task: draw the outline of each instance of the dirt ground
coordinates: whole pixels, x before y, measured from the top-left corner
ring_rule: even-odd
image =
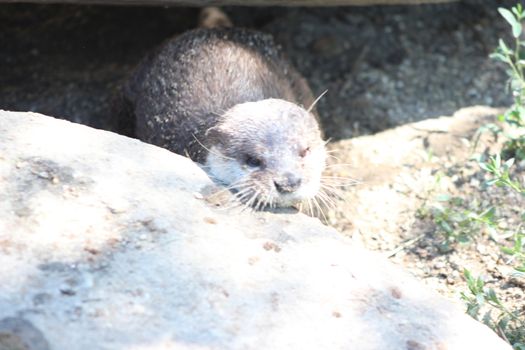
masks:
[[[492,288],[508,309],[525,313],[524,279],[511,277],[515,263],[499,248],[513,245],[513,234],[520,226],[525,201],[524,197],[508,189],[493,187],[484,188],[483,184],[490,178],[471,157],[476,154],[495,154],[501,147],[502,138],[497,139],[488,133],[483,135],[476,146],[475,141],[479,128],[494,121],[501,110],[482,106],[462,109],[452,116],[426,120],[398,127],[372,135],[334,142],[330,147],[337,159],[330,159],[329,174],[338,177],[352,177],[361,181],[356,186],[346,189],[332,211],[328,213],[328,222],[340,231],[368,249],[380,251],[392,261],[400,265],[433,289],[459,303],[462,291],[469,295],[463,272],[467,268],[474,276],[483,278],[488,288]],[[440,216],[435,208],[451,208],[446,217],[451,218],[481,213],[491,207],[495,208],[496,228],[494,233],[485,225],[472,222],[455,226],[454,233],[465,232],[465,242],[460,242],[459,236],[445,234],[438,226]],[[525,163],[521,162],[514,166],[511,177],[523,182]],[[492,310],[492,317],[496,320],[498,313]],[[484,307],[481,316],[490,310]]]
[[[511,103],[505,88],[506,77],[503,68],[487,58],[500,37],[508,38],[509,28],[496,11],[499,6],[509,7],[516,2],[489,0],[466,0],[449,4],[412,6],[325,8],[225,8],[236,25],[256,28],[273,34],[297,69],[308,79],[315,94],[329,90],[318,106],[326,134],[340,153],[342,162],[353,162],[351,170],[360,167],[350,155],[354,146],[349,138],[370,134],[415,121],[452,114],[460,108],[477,105],[504,107]],[[117,87],[143,55],[167,38],[194,27],[197,22],[198,8],[129,8],[55,5],[44,6],[0,4],[0,109],[34,111],[117,132],[125,128],[111,117],[112,97]],[[449,252],[439,250],[432,219],[415,217],[431,186],[427,184],[417,188],[417,205],[403,214],[404,221],[386,222],[377,220],[374,234],[358,238],[367,248],[388,253],[393,261],[402,265],[435,289],[457,301],[460,291],[466,290],[461,274],[465,266],[483,274],[508,305],[524,309],[523,284],[507,278],[510,270],[495,241],[486,235],[480,235],[475,242]],[[450,160],[444,152],[441,163],[413,170],[414,175],[423,168],[431,172],[443,171],[453,180],[447,191],[453,195],[475,198],[479,201],[511,204],[518,211],[524,204],[501,189],[478,193],[483,176],[473,164],[460,157]],[[356,235],[356,220],[348,217],[354,203],[347,201],[330,214],[330,223],[347,235]],[[422,236],[394,254],[389,253],[420,236]],[[511,215],[506,221],[507,226],[515,223],[516,218]],[[435,146],[450,140],[436,140]],[[485,117],[494,116],[495,112],[486,112]],[[352,177],[360,171],[350,171]]]

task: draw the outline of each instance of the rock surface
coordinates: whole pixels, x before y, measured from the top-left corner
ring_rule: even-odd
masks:
[[[0,112],[0,325],[0,349],[356,349],[511,349],[485,326],[464,315],[455,305],[431,292],[378,256],[353,246],[334,230],[322,225],[315,219],[296,213],[264,213],[232,212],[210,206],[205,199],[206,193],[213,185],[202,170],[187,159],[132,139],[32,113]]]

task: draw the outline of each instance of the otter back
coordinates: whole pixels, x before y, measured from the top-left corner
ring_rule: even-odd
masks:
[[[206,29],[201,28],[187,32],[167,42],[143,61],[124,87],[124,97],[135,119],[136,136],[142,140],[168,149],[180,154],[187,155],[194,160],[202,163],[205,159],[210,140],[206,140],[205,134],[208,129],[215,126],[223,113],[237,104],[273,98],[283,99],[307,108],[313,101],[313,96],[306,82],[283,57],[281,51],[270,36],[259,32],[236,28]]]

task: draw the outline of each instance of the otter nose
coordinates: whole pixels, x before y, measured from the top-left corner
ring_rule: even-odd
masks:
[[[302,181],[302,179],[291,173],[287,173],[283,175],[283,176],[276,180],[274,180],[274,185],[278,192],[283,194],[295,192],[300,186]]]

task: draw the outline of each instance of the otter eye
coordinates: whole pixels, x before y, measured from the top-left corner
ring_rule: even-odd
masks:
[[[262,160],[256,157],[251,156],[247,155],[245,159],[245,164],[249,166],[250,167],[260,167],[262,164]]]
[[[310,152],[310,147],[306,147],[308,148],[305,148],[299,152],[300,157],[304,157],[308,155]]]

